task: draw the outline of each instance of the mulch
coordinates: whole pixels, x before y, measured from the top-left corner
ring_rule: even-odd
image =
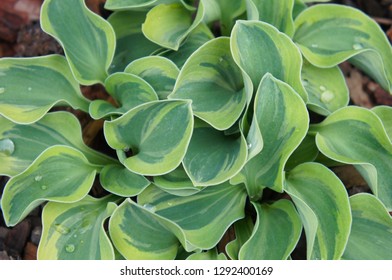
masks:
[[[44,0],[1,0],[0,5],[0,57],[27,57],[38,56],[63,52],[59,44],[40,29],[39,20],[40,7]],[[0,212],[0,260],[20,259],[31,260],[36,259],[38,245],[42,231],[41,218],[42,205],[40,206],[20,223],[12,228],[7,228]],[[351,104],[369,108],[379,105],[387,105],[392,106],[392,96],[360,71],[347,63],[343,63],[341,67],[346,77],[348,86],[350,90]],[[392,42],[392,0],[339,0],[334,2],[359,8],[378,22]],[[350,194],[367,191],[368,187],[352,166],[338,167],[334,172],[342,179]],[[74,112],[80,120],[84,131],[87,136],[84,142],[97,147],[103,142],[100,123],[94,122],[84,113]],[[89,99],[106,98],[107,96],[103,88],[97,85],[90,87],[82,87],[83,92]],[[85,0],[90,9],[106,18],[110,13],[102,8],[105,0]],[[295,259],[304,257],[304,242],[301,242],[294,255]],[[0,195],[8,179],[0,176]],[[98,139],[94,140],[96,135]]]

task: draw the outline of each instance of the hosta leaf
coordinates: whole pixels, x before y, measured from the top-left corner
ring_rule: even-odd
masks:
[[[241,17],[245,14],[246,10],[246,0],[214,0],[211,2],[217,2],[219,9],[220,29],[222,36],[230,36],[231,31],[237,19]]]
[[[290,170],[302,163],[315,161],[318,155],[319,155],[319,151],[316,144],[315,137],[311,135],[307,134],[295,151],[293,152],[287,161],[285,167],[285,171]]]
[[[154,6],[162,3],[166,3],[179,2],[179,0],[107,0],[105,4],[105,9],[112,10],[126,10],[146,8]]]
[[[118,195],[118,196],[129,197],[135,196],[142,192],[144,189],[150,185],[150,182],[144,177],[138,174],[136,174],[130,171],[123,166],[119,165],[106,165],[100,174],[100,180],[102,187],[111,193]]]
[[[216,186],[211,186],[194,195],[186,197],[178,197],[167,193],[155,187],[149,187],[143,193],[138,196],[138,203],[158,215],[172,222],[182,230],[182,235],[176,234],[184,247],[188,251],[198,248],[205,250],[215,247],[231,224],[244,217],[244,209],[246,197],[246,193],[243,185],[235,186],[234,187],[227,183]],[[176,228],[169,224],[171,232],[175,232]]]
[[[310,129],[316,133],[316,142],[319,149],[326,156],[336,161],[348,164],[353,164],[367,182],[375,195],[386,205],[388,209],[392,209],[392,191],[391,182],[392,167],[391,163],[392,159],[392,144],[379,118],[370,110],[363,108],[351,106],[341,109],[332,114],[323,122]]]
[[[79,202],[69,204],[50,202],[45,206],[42,215],[43,227],[43,231],[38,250],[38,259],[69,260],[114,260],[114,251],[111,243],[106,233],[103,225],[105,221],[113,212],[117,208],[116,204],[109,202],[114,199],[110,197],[97,199],[87,196]]]
[[[319,67],[332,67],[348,59],[352,63],[363,70],[371,77],[383,86],[387,91],[392,91],[391,85],[392,79],[392,49],[384,32],[376,22],[357,9],[341,5],[325,4],[320,4],[312,7],[301,13],[295,21],[296,32],[294,38],[295,42],[299,45],[303,54],[309,62]],[[333,39],[330,38],[333,33]]]
[[[109,16],[108,21],[114,29],[116,37],[116,47],[113,60],[109,70],[111,73],[123,71],[128,64],[134,60],[149,55],[161,47],[144,37],[141,28],[142,24],[145,20],[146,16],[146,12],[140,11],[118,11]]]
[[[168,58],[174,62],[181,69],[185,62],[191,55],[195,51],[201,46],[210,40],[214,38],[214,36],[211,31],[206,24],[200,23],[187,37],[181,45],[178,51],[169,50],[165,51],[160,54],[161,55]]]
[[[230,42],[229,38],[218,38],[208,42],[200,48],[190,57],[182,68],[173,92],[168,98],[188,99],[192,99],[192,108],[195,115],[205,121],[218,130],[224,130],[230,128],[240,116],[246,104],[246,96],[240,70],[237,66],[232,58],[230,51]]]
[[[222,253],[218,253],[217,249],[215,248],[205,252],[195,253],[189,256],[186,260],[227,260],[226,256]]]
[[[279,1],[273,0],[247,0],[248,20],[259,20],[270,24],[274,26],[281,31],[285,33],[291,37],[294,33],[294,23],[292,15],[293,14],[294,0]]]
[[[315,163],[305,163],[298,166],[288,173],[285,187],[285,191],[291,196],[300,215],[305,231],[307,242],[307,259],[340,259],[345,249],[350,231],[352,219],[349,202],[346,190],[344,186],[334,173],[322,165]]]
[[[112,61],[115,49],[115,34],[110,24],[102,18],[88,9],[85,4],[84,0],[45,0],[41,10],[41,25],[43,30],[57,39],[62,45],[71,68],[77,80],[84,85],[90,85],[98,82],[103,83],[107,76],[107,71]]]
[[[169,49],[178,50],[179,46],[190,32],[202,21],[204,14],[204,6],[202,1],[201,1],[196,15],[193,20],[192,12],[187,9],[182,3],[165,4],[161,4],[151,9],[148,13],[145,21],[142,27],[143,34],[153,42],[161,46]]]
[[[362,193],[350,197],[350,200],[353,218],[351,231],[345,251],[342,258],[345,259],[360,260],[392,260],[392,218],[383,204],[375,197],[369,194]]]
[[[112,103],[108,101],[98,99],[91,102],[89,109],[90,115],[95,119],[99,119],[111,115],[121,115],[133,108],[148,102],[158,100],[158,96],[152,87],[145,81],[139,77],[128,73],[114,73],[105,80],[105,87],[107,91],[114,99]],[[115,102],[115,105],[111,104]]]
[[[163,190],[171,194],[179,196],[187,196],[192,195],[200,191],[202,188],[195,187],[189,177],[186,173],[182,165],[179,166],[179,167],[167,174],[160,176],[154,177],[154,184]]]
[[[125,72],[133,74],[138,76],[142,78],[150,84],[154,88],[158,95],[159,99],[166,99],[168,95],[172,92],[177,78],[179,73],[179,69],[177,67],[173,62],[166,58],[157,56],[149,56],[134,61],[126,67]]]
[[[29,212],[44,201],[50,201],[71,203],[81,200],[89,191],[94,181],[97,170],[97,167],[90,164],[82,153],[70,147],[64,146],[53,146],[44,151],[24,172],[10,179],[5,187],[1,202],[4,218],[8,226],[13,226],[23,219]]]
[[[206,124],[198,123],[195,127],[189,146],[183,161],[184,168],[195,186],[209,186],[218,184],[228,180],[237,174],[245,164],[247,157],[247,143],[242,133],[238,136],[226,136],[224,132],[218,131]]]
[[[88,100],[82,96],[78,83],[75,80],[65,58],[58,55],[50,55],[50,56],[31,58],[4,58],[0,59],[0,114],[17,123],[31,123],[35,122],[44,116],[53,106],[69,104],[75,109],[80,109],[87,112],[89,104]]]
[[[167,173],[175,169],[181,162],[187,149],[192,134],[193,126],[193,119],[190,101],[171,100],[173,101],[156,101],[143,104],[131,110],[118,119],[104,124],[104,131],[107,142],[112,148],[120,150],[131,150],[133,154],[122,162],[128,169],[138,174],[155,176]]]
[[[233,29],[231,36],[231,50],[234,59],[241,69],[249,76],[252,81],[254,88],[258,87],[261,80],[266,73],[271,73],[274,77],[283,81],[291,85],[301,96],[306,101],[307,95],[301,81],[301,74],[302,58],[299,50],[289,37],[269,24],[258,21],[238,21]]]
[[[319,68],[305,62],[302,69],[302,78],[303,84],[308,94],[309,99],[307,105],[309,109],[319,114],[326,116],[335,111],[348,105],[349,101],[349,93],[344,76],[339,67],[337,66],[330,68]]]
[[[293,14],[293,19],[297,18],[299,14],[305,10],[306,8],[307,10],[307,5],[301,0],[296,0],[294,1]]]
[[[257,213],[257,220],[252,235],[246,243],[242,247],[239,253],[239,259],[244,260],[286,260],[294,249],[300,237],[302,230],[302,226],[300,218],[295,208],[291,202],[287,200],[280,200],[270,205],[255,203],[253,203]]]
[[[151,211],[137,204],[128,198],[115,210],[109,221],[109,231],[112,242],[119,252],[127,259],[134,259],[138,260],[145,259],[152,259],[156,260],[163,259],[175,259],[179,245],[178,240],[175,235],[167,229],[166,224],[171,222],[157,215]]]
[[[233,260],[238,260],[239,258],[239,252],[241,248],[245,243],[251,236],[253,231],[254,225],[254,224],[251,217],[250,216],[246,216],[245,218],[238,221],[234,224],[235,232],[236,239],[235,239],[227,244],[225,249],[228,256]]]
[[[103,165],[116,162],[115,160],[97,152],[87,147],[82,140],[81,128],[79,123],[75,116],[67,112],[56,112],[49,113],[37,122],[32,124],[26,125],[16,124],[3,117],[0,116],[0,157],[1,161],[0,170],[0,175],[14,176],[25,170],[43,151],[51,146],[58,145],[64,145],[76,148],[82,152],[90,162],[94,164]]]
[[[381,120],[389,138],[391,141],[392,143],[392,107],[388,106],[377,106],[373,108],[372,109],[372,110]]]
[[[289,157],[302,141],[306,134],[308,127],[309,117],[304,103],[297,93],[286,84],[276,79],[272,75],[267,74],[260,83],[256,96],[254,106],[255,117],[254,119],[259,127],[264,143],[263,148],[259,154],[249,160],[239,175],[232,179],[232,183],[244,182],[251,198],[257,200],[261,196],[263,189],[267,187],[279,192],[283,192],[284,172],[284,167]]]

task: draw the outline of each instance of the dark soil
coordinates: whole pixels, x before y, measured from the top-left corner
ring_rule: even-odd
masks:
[[[0,57],[31,57],[57,53],[62,54],[62,49],[58,43],[40,29],[39,20],[40,6],[44,0],[1,0],[0,5]],[[19,259],[31,260],[36,258],[37,249],[42,229],[40,216],[42,207],[37,207],[24,221],[12,228],[7,228],[0,212],[0,260]],[[341,65],[346,76],[348,85],[350,90],[351,104],[370,108],[377,105],[392,105],[392,96],[361,72],[347,63]],[[372,17],[377,21],[392,42],[392,0],[339,0],[334,2],[359,8]],[[82,125],[85,142],[94,148],[110,154],[102,134],[102,121],[94,121],[86,114],[79,111],[71,110],[79,119]],[[334,169],[335,173],[340,177],[347,188],[350,195],[360,192],[369,191],[368,186],[351,165]],[[102,86],[82,87],[83,94],[90,99],[107,99],[108,96]],[[86,0],[86,4],[95,12],[106,18],[110,13],[102,8],[105,0]],[[305,240],[304,235],[293,254],[293,259],[305,259]],[[234,238],[233,231],[229,230],[225,240],[219,244],[219,248],[224,248],[224,243]],[[91,190],[94,196],[104,195],[98,185]],[[8,179],[0,176],[0,195]]]

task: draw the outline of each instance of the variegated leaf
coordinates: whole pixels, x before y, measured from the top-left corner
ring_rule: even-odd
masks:
[[[184,169],[195,186],[209,186],[219,184],[228,180],[237,174],[241,170],[245,163],[248,156],[247,149],[247,143],[241,132],[239,136],[229,136],[224,133],[213,128],[204,123],[198,122],[195,126],[191,140],[185,156],[183,160]]]
[[[0,59],[0,114],[17,123],[25,124],[35,122],[41,118],[55,105],[70,105],[75,109],[80,109],[86,112],[88,111],[89,101],[82,96],[79,86],[74,78],[65,58],[58,55],[51,55],[49,56],[30,58],[4,58]]]
[[[275,0],[246,0],[248,16],[248,20],[259,20],[270,24],[274,26],[282,32],[286,33],[288,36],[292,37],[294,33],[294,23],[292,15],[293,14],[294,0],[277,1]]]
[[[332,67],[348,59],[352,63],[364,71],[384,87],[387,91],[392,91],[392,48],[380,26],[368,16],[357,9],[342,5],[324,4],[320,4],[312,7],[301,13],[295,21],[296,30],[294,40],[299,46],[303,54],[309,62],[319,67]],[[333,39],[330,38],[333,33]]]
[[[167,99],[167,96],[172,92],[177,78],[179,73],[179,69],[177,67],[173,62],[166,58],[158,56],[149,56],[134,61],[127,66],[125,70],[126,73],[130,73],[138,76],[142,78],[147,82],[154,88],[158,95],[159,99]]]
[[[375,195],[385,204],[388,209],[392,209],[392,180],[390,175],[392,172],[392,144],[386,132],[380,119],[376,114],[367,109],[358,107],[351,106],[339,110],[332,114],[320,124],[311,127],[311,131],[316,134],[316,142],[320,151],[329,158],[338,162],[349,164],[353,164],[367,182]]]
[[[308,94],[309,99],[307,105],[309,109],[319,114],[326,116],[335,111],[348,105],[349,101],[349,91],[343,74],[338,66],[330,68],[319,68],[306,62],[303,66],[302,71],[302,82]]]
[[[134,10],[143,9],[158,5],[164,3],[180,2],[178,1],[180,0],[107,0],[105,4],[105,9],[117,11],[115,10]]]
[[[80,124],[74,115],[67,112],[56,112],[49,113],[37,122],[32,124],[26,125],[16,124],[0,116],[0,157],[1,161],[0,170],[0,175],[14,176],[22,172],[46,149],[55,145],[64,145],[76,148],[82,152],[91,163],[100,165],[104,165],[117,162],[116,160],[89,148],[85,145],[82,139]]]
[[[231,180],[235,184],[244,182],[246,186],[251,199],[256,200],[261,197],[263,189],[267,187],[279,192],[283,192],[284,176],[284,167],[289,157],[299,145],[305,136],[308,128],[309,118],[305,104],[298,94],[288,85],[276,79],[268,73],[262,80],[256,94],[254,105],[254,120],[259,127],[264,142],[264,146],[260,153],[249,160],[239,174]]]
[[[136,59],[150,55],[161,47],[145,38],[141,30],[142,24],[145,20],[147,12],[143,11],[119,11],[109,15],[108,21],[114,29],[116,37],[116,48],[112,63],[109,69],[110,73],[119,72],[123,71],[128,64]]]
[[[76,79],[83,85],[90,85],[98,82],[103,83],[107,76],[108,69],[112,61],[115,49],[115,34],[110,24],[102,18],[88,9],[85,4],[85,0],[45,0],[41,10],[41,26],[43,30],[57,39],[62,45],[71,68]]]
[[[205,11],[203,1],[200,1],[196,16],[193,19],[193,12],[187,9],[187,7],[180,3],[164,4],[157,5],[148,12],[146,19],[142,27],[143,34],[151,41],[165,48],[174,50],[178,50],[180,45],[191,31],[196,28],[198,24],[202,22]]]
[[[251,236],[253,231],[254,225],[253,220],[252,222],[252,217],[248,215],[245,218],[238,221],[234,224],[235,233],[236,239],[233,240],[228,243],[227,244],[225,248],[227,254],[231,260],[238,260],[239,258],[239,252],[241,248],[248,240]]]
[[[298,166],[288,173],[285,186],[285,190],[291,197],[300,215],[305,230],[307,245],[307,259],[340,259],[345,249],[350,232],[352,219],[347,192],[343,184],[335,174],[321,164],[313,163],[305,163]]]
[[[392,260],[392,218],[383,204],[375,197],[366,193],[362,193],[350,197],[351,208],[353,218],[351,230],[347,245],[342,258],[344,259],[359,260]]]
[[[66,203],[77,202],[87,195],[94,181],[96,173],[98,168],[90,164],[82,153],[75,149],[67,146],[52,146],[44,151],[24,172],[10,179],[5,187],[1,202],[2,211],[6,222],[8,226],[13,226],[23,219],[31,211],[40,204],[45,201],[66,202]]]
[[[111,243],[104,229],[104,222],[113,212],[117,206],[111,201],[115,199],[109,196],[101,199],[97,199],[87,196],[79,202],[70,204],[53,202],[49,202],[44,208],[42,216],[43,227],[43,231],[39,246],[37,255],[38,259],[45,260],[114,260],[114,251]]]
[[[291,85],[298,94],[302,97],[304,101],[307,101],[307,94],[301,82],[301,75],[302,57],[298,48],[286,34],[280,32],[274,27],[266,23],[258,21],[245,21],[239,20],[234,27],[231,36],[231,49],[233,57],[239,67],[249,76],[252,81],[254,89],[258,87],[261,80],[266,73],[271,73],[274,77],[283,81]]]
[[[168,98],[192,99],[192,108],[195,115],[205,121],[218,130],[224,130],[229,128],[237,121],[245,107],[246,101],[246,96],[240,70],[237,66],[232,58],[230,51],[230,42],[229,38],[218,38],[208,42],[198,49],[187,61],[181,70],[173,92]]]
[[[290,201],[282,199],[270,205],[265,204],[253,203],[257,213],[257,218],[252,235],[248,240],[241,248],[239,252],[239,259],[244,260],[286,260],[294,249],[298,242],[302,231],[302,224],[299,216],[294,206]]]
[[[138,203],[158,215],[170,221],[176,225],[167,224],[170,230],[175,234],[187,251],[192,251],[196,248],[207,250],[215,247],[230,225],[236,221],[244,217],[244,209],[246,197],[244,185],[232,186],[226,183],[220,185],[208,187],[194,195],[185,197],[180,197],[169,194],[153,186],[148,188],[138,196]],[[181,235],[177,231],[177,227],[181,228]]]
[[[112,115],[122,115],[131,109],[148,102],[158,100],[158,97],[155,91],[148,83],[138,76],[126,73],[116,73],[109,76],[105,81],[105,87],[107,91],[113,98],[111,102],[99,99],[92,101],[89,108],[90,115],[95,119],[100,119]]]
[[[150,185],[150,182],[144,177],[138,174],[136,174],[130,171],[123,166],[119,165],[106,165],[102,170],[100,174],[100,181],[103,188],[109,192],[118,195],[118,196],[129,197],[135,196],[142,192],[144,189]]]
[[[372,110],[381,120],[388,136],[392,143],[392,107],[388,106],[377,106],[373,108],[372,109]]]
[[[222,253],[218,253],[217,249],[215,248],[204,252],[194,253],[187,258],[186,260],[227,260],[226,256]]]
[[[285,170],[287,171],[292,169],[298,165],[308,162],[312,162],[316,160],[319,154],[319,151],[316,144],[315,137],[311,135],[307,134],[301,143],[291,155],[287,161],[285,166]]]
[[[122,162],[129,170],[138,174],[156,176],[168,173],[180,165],[187,149],[192,135],[193,125],[193,119],[190,101],[174,100],[165,101],[156,101],[143,104],[129,111],[121,117],[111,122],[105,122],[104,127],[104,131],[107,142],[113,148],[119,150],[131,151],[132,155],[127,158],[124,151]]]

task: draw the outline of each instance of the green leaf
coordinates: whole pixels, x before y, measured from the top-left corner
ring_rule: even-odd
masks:
[[[307,162],[314,162],[319,154],[319,151],[316,144],[314,136],[307,134],[295,151],[293,152],[287,161],[285,167],[285,171],[290,170],[297,166],[298,165]]]
[[[227,244],[225,249],[228,256],[233,260],[238,260],[239,258],[239,252],[241,248],[245,243],[251,236],[253,231],[254,225],[254,224],[251,217],[250,216],[246,216],[245,218],[238,221],[234,224],[235,233],[236,239],[228,243]]]
[[[216,2],[218,6],[219,10],[220,28],[221,34],[224,36],[230,36],[231,31],[237,19],[242,18],[246,11],[246,0],[214,0],[211,2]],[[208,13],[208,9],[206,7],[206,13]]]
[[[35,122],[40,119],[55,105],[69,105],[76,109],[80,109],[87,112],[89,104],[88,100],[83,97],[78,84],[75,80],[65,58],[58,55],[51,55],[49,56],[30,58],[4,58],[0,59],[0,114],[16,123],[26,124]]]
[[[136,59],[150,55],[161,47],[144,37],[141,28],[147,13],[143,11],[118,11],[120,12],[115,12],[109,16],[108,21],[114,29],[116,37],[116,47],[113,60],[109,70],[111,73],[123,71],[128,64]]]
[[[352,218],[347,193],[345,187],[335,174],[321,164],[313,163],[305,163],[298,166],[288,173],[285,186],[285,190],[291,197],[300,215],[305,231],[307,242],[307,259],[340,259],[344,251],[350,232]]]
[[[180,45],[191,31],[202,21],[204,14],[204,9],[203,2],[201,1],[196,15],[193,20],[192,12],[187,9],[182,3],[165,4],[161,4],[151,9],[148,13],[145,21],[142,27],[143,34],[151,41],[165,48],[176,50],[178,50]]]
[[[87,195],[94,181],[97,172],[97,168],[89,163],[84,155],[76,149],[65,146],[54,146],[47,149],[22,173],[10,179],[5,187],[1,202],[2,209],[5,221],[8,226],[13,226],[23,219],[27,214],[44,201],[64,202],[69,203],[78,201]]]
[[[192,108],[195,115],[205,121],[218,130],[224,130],[229,128],[237,121],[244,109],[246,102],[246,96],[240,70],[237,66],[232,58],[230,51],[230,42],[229,38],[218,38],[210,41],[201,47],[190,57],[182,68],[173,92],[168,98],[188,99],[192,99]]]
[[[171,194],[178,196],[187,196],[192,195],[200,191],[203,188],[195,187],[189,177],[186,173],[182,165],[179,166],[179,167],[167,174],[160,176],[154,177],[154,184],[163,190]]]
[[[349,91],[343,74],[338,66],[330,68],[319,68],[304,62],[302,70],[302,78],[303,84],[308,94],[309,99],[307,105],[309,109],[319,114],[326,116],[335,111],[348,105],[349,101]]]
[[[180,197],[168,194],[156,187],[151,186],[138,196],[138,203],[158,215],[172,222],[174,224],[167,224],[170,230],[175,234],[187,251],[192,251],[196,248],[207,250],[215,247],[231,224],[244,217],[244,209],[246,197],[246,193],[243,185],[233,186],[227,183],[209,187],[194,195],[185,197]],[[181,228],[181,233],[177,232],[177,228]]]
[[[129,111],[121,117],[111,122],[105,122],[104,127],[104,131],[107,142],[113,149],[124,150],[131,150],[133,154],[122,162],[128,169],[137,174],[154,176],[166,174],[179,166],[187,150],[192,133],[193,127],[193,119],[190,101],[173,100],[165,101],[155,101],[143,104]]]
[[[191,255],[185,260],[227,260],[226,256],[222,253],[218,253],[217,249],[215,248],[204,252],[195,253]]]
[[[392,218],[383,204],[375,197],[369,194],[362,193],[350,197],[350,200],[353,218],[351,231],[345,251],[342,258],[344,259],[359,260],[392,260]]]
[[[385,130],[381,121],[376,114],[367,109],[358,107],[351,106],[339,110],[329,116],[326,120],[319,124],[312,127],[311,131],[316,133],[316,142],[319,149],[326,156],[338,162],[349,164],[353,164],[367,182],[375,195],[386,205],[388,209],[392,209],[392,187],[391,182],[392,167],[391,163],[392,159],[392,144]]]
[[[294,23],[292,15],[293,14],[294,0],[279,1],[273,0],[247,0],[246,5],[247,3],[248,19],[251,20],[259,20],[270,24],[274,26],[282,32],[286,33],[288,36],[292,37],[294,33]]]
[[[293,14],[293,19],[297,18],[300,13],[307,9],[307,5],[301,0],[296,0],[294,1]]]
[[[258,21],[245,21],[239,20],[234,27],[231,36],[231,49],[233,57],[239,67],[249,76],[252,81],[254,88],[258,87],[261,80],[266,73],[271,73],[274,77],[287,83],[293,87],[295,91],[299,93],[303,100],[307,102],[307,95],[301,81],[301,74],[302,58],[299,50],[296,46],[286,34],[280,32],[274,27],[266,23]]]
[[[242,247],[239,253],[239,259],[244,260],[286,260],[294,249],[300,237],[302,230],[302,226],[300,218],[294,206],[290,201],[282,199],[270,205],[265,204],[253,203],[257,213],[257,220],[252,235],[246,243]]]
[[[224,132],[218,131],[204,123],[197,123],[193,132],[192,138],[183,161],[184,168],[195,186],[209,186],[219,184],[228,180],[237,174],[241,170],[245,163],[247,158],[247,143],[242,133],[238,136],[227,136]]]
[[[41,10],[41,26],[44,31],[58,40],[63,47],[70,66],[76,79],[83,85],[89,85],[97,83],[103,83],[107,76],[107,71],[112,61],[115,49],[115,34],[110,24],[102,18],[88,9],[85,4],[84,0],[45,0]]]
[[[110,10],[124,10],[139,9],[148,8],[163,3],[167,3],[178,2],[178,0],[107,0],[105,4],[105,9]]]
[[[392,107],[388,106],[377,106],[373,108],[372,107],[372,112],[374,112],[381,120],[388,136],[392,143]]]
[[[244,167],[239,175],[232,179],[232,183],[236,184],[242,182],[246,185],[249,195],[252,200],[256,200],[261,197],[263,189],[267,187],[279,192],[283,192],[284,176],[284,167],[289,157],[300,144],[305,136],[308,128],[309,116],[305,105],[303,101],[290,86],[276,79],[271,75],[267,73],[261,81],[255,98],[254,107],[254,120],[259,128],[264,142],[264,146],[260,153],[249,160]]]
[[[126,67],[125,72],[133,74],[138,76],[142,78],[147,82],[154,88],[158,95],[159,99],[167,99],[167,96],[172,92],[177,78],[179,74],[179,70],[175,64],[167,58],[156,56],[149,56],[136,60],[131,63]]]
[[[69,204],[50,202],[45,206],[42,215],[43,231],[38,250],[38,259],[45,260],[114,260],[114,251],[111,243],[104,229],[104,222],[113,212],[117,206],[111,201],[113,197],[106,197],[101,199],[97,199],[87,196],[79,202]]]
[[[294,38],[307,60],[318,67],[332,67],[348,59],[352,63],[364,71],[387,90],[392,91],[391,85],[392,79],[392,49],[388,40],[384,33],[378,24],[365,14],[357,9],[341,5],[325,4],[320,4],[312,7],[301,13],[295,21],[296,32]]]
[[[105,87],[107,91],[115,100],[111,102],[99,99],[95,100],[90,103],[89,111],[92,118],[99,119],[112,115],[122,115],[131,109],[148,102],[158,100],[158,97],[155,91],[148,83],[138,76],[126,73],[114,73],[105,80]]]
[[[25,170],[37,157],[41,153],[48,148],[55,145],[64,145],[69,146],[81,151],[92,164],[103,165],[117,162],[116,160],[91,149],[85,145],[82,139],[81,128],[79,122],[75,116],[67,112],[56,112],[49,113],[35,123],[27,125],[16,124],[3,117],[0,116],[0,158],[1,162],[0,169],[0,175],[14,176]]]
[[[130,199],[127,199],[115,210],[110,219],[109,224],[109,231],[112,242],[118,251],[127,259],[132,259],[136,260],[149,259],[157,260],[161,259],[166,260],[175,258],[179,247],[179,243],[175,235],[167,229],[166,224],[171,222],[157,215],[148,209],[138,205]]]
[[[179,51],[167,50],[159,54],[168,58],[174,62],[179,68],[183,68],[182,67],[186,61],[191,55],[194,52],[201,46],[210,40],[214,38],[214,36],[209,28],[204,23],[200,23],[187,37],[181,45],[178,50]]]
[[[109,192],[118,195],[118,196],[129,197],[135,196],[142,192],[145,188],[149,186],[150,184],[149,180],[142,176],[134,173],[130,171],[124,167],[120,165],[106,165],[100,174],[100,181],[103,188]]]

